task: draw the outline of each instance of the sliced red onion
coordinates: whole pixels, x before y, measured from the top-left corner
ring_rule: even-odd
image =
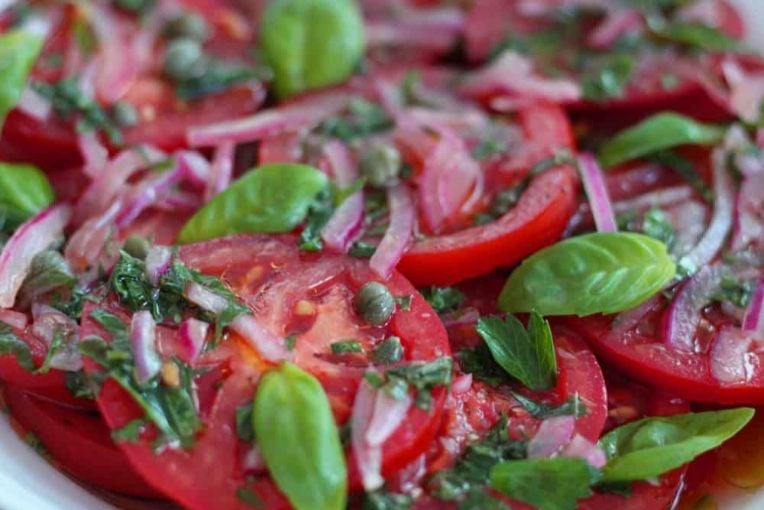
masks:
[[[227,300],[223,297],[200,284],[193,282],[186,286],[184,292],[184,296],[188,301],[213,314],[218,315],[224,311],[228,304]]]
[[[181,323],[179,330],[179,342],[184,354],[184,359],[188,362],[192,362],[196,360],[202,351],[204,346],[209,329],[209,323],[193,318],[188,318]]]
[[[734,251],[741,250],[752,244],[764,245],[764,172],[744,175],[737,197],[737,216],[731,246]]]
[[[366,491],[373,491],[383,486],[384,482],[381,472],[382,450],[380,446],[371,446],[366,439],[366,434],[373,417],[376,400],[376,390],[364,379],[360,384],[355,397],[351,415],[351,444],[354,458],[360,474],[363,486]]]
[[[757,338],[764,341],[764,278],[761,278],[758,283],[749,303],[744,316],[742,324],[742,329],[751,333]]]
[[[146,275],[150,283],[154,286],[158,286],[161,277],[169,268],[171,264],[173,254],[172,249],[166,246],[153,246],[148,252],[145,261],[145,269]]]
[[[103,172],[108,162],[108,149],[99,142],[98,135],[93,130],[79,135],[78,142],[79,149],[84,161],[83,172],[91,178],[95,178],[100,172]]]
[[[363,192],[360,190],[347,198],[334,212],[330,219],[321,231],[321,237],[328,247],[338,252],[345,253],[353,242],[360,236],[363,227],[364,209]],[[352,186],[358,177],[358,172],[349,150],[343,143],[333,139],[324,146],[324,154],[328,161],[332,172],[338,185],[344,187]]]
[[[471,389],[473,381],[473,376],[470,372],[469,374],[465,374],[455,377],[452,383],[451,388],[451,395],[458,395],[466,393]]]
[[[89,17],[90,21],[99,43],[99,50],[95,60],[96,64],[95,88],[98,99],[107,104],[112,104],[121,98],[127,91],[139,72],[139,63],[135,53],[135,37],[130,37],[125,26],[111,13],[110,9],[100,8],[92,4],[93,15]]]
[[[39,94],[32,88],[27,87],[22,91],[17,104],[17,108],[28,116],[40,121],[45,121],[50,115],[52,108],[50,102]]]
[[[87,220],[69,239],[64,251],[64,256],[75,271],[81,271],[94,264],[102,254],[105,245],[113,231],[113,224],[121,207],[121,201],[115,201],[107,211],[100,215]]]
[[[187,135],[187,140],[191,146],[216,146],[226,142],[242,143],[255,141],[280,132],[293,131],[310,128],[325,118],[338,112],[347,104],[348,99],[347,95],[335,94],[317,98],[311,98],[310,102],[306,101],[280,109],[264,111],[245,118],[208,125],[190,128]]]
[[[732,59],[726,59],[722,64],[722,70],[730,89],[730,94],[729,105],[732,111],[741,119],[749,123],[754,124],[758,121],[762,104],[764,104],[764,73],[748,73]]]
[[[162,364],[157,348],[156,324],[150,312],[141,310],[135,313],[132,317],[130,335],[131,346],[134,356],[136,371],[135,375],[139,383],[145,383],[160,372]]]
[[[604,180],[602,171],[594,156],[590,153],[582,153],[579,157],[579,164],[584,188],[590,204],[596,227],[599,232],[613,232],[617,231],[617,226],[612,206]]]
[[[210,166],[210,174],[203,200],[208,201],[213,197],[227,188],[230,184],[233,173],[234,166],[235,146],[234,142],[224,142],[216,147],[213,160]]]
[[[590,465],[596,468],[603,468],[607,462],[607,458],[605,452],[595,443],[593,443],[579,434],[575,434],[568,445],[565,446],[559,454],[564,457],[570,457],[583,459]]]
[[[474,324],[477,322],[480,317],[479,311],[471,306],[457,311],[442,315],[441,317],[441,321],[446,328],[451,327]]]
[[[726,167],[727,152],[717,149],[712,154],[714,182],[714,191],[715,201],[713,214],[709,225],[700,241],[693,249],[680,259],[679,266],[691,274],[710,263],[722,248],[732,228],[733,222],[735,192],[732,178]]]
[[[665,212],[672,226],[675,228],[676,236],[672,252],[676,256],[680,257],[686,254],[696,246],[704,233],[707,225],[707,218],[709,214],[708,208],[702,202],[695,200],[689,200],[672,207],[666,209]]]
[[[630,211],[643,211],[655,207],[661,208],[674,205],[687,200],[693,196],[693,191],[691,187],[686,185],[679,185],[677,186],[664,188],[635,197],[635,198],[623,200],[613,203],[613,210],[617,213],[622,213]]]
[[[406,417],[413,401],[410,395],[407,394],[403,399],[396,399],[391,396],[385,391],[376,391],[374,410],[365,435],[365,440],[367,444],[373,447],[381,447],[400,425]]]
[[[582,93],[579,85],[571,80],[544,78],[534,73],[532,61],[516,52],[512,51],[505,51],[488,66],[475,72],[463,82],[460,90],[464,94],[474,97],[482,97],[498,94],[521,98],[525,100],[541,99],[564,103],[580,100]]]
[[[185,181],[196,189],[204,190],[208,185],[211,180],[211,167],[210,163],[203,155],[196,151],[186,150],[188,151],[181,151],[176,154],[177,163]]]
[[[727,384],[738,384],[748,382],[753,378],[758,367],[758,356],[750,351],[755,341],[750,332],[731,327],[725,327],[717,334],[710,352],[710,366],[713,377],[720,382]]]
[[[720,286],[723,278],[730,273],[726,266],[714,265],[712,266],[705,266],[686,282],[682,286],[677,293],[669,309],[664,334],[664,338],[667,344],[675,348],[690,352],[695,352],[695,333],[702,320],[701,311],[712,301],[711,297]]]
[[[242,466],[246,471],[251,473],[264,471],[268,469],[258,445],[254,445],[245,452],[242,459]]]
[[[629,9],[613,9],[609,11],[603,21],[593,29],[587,40],[588,44],[593,47],[599,49],[608,49],[625,34],[640,29],[643,24],[643,20],[641,12],[637,9],[633,8]]]
[[[388,189],[387,194],[390,216],[389,225],[382,239],[370,260],[369,264],[371,269],[383,278],[387,278],[398,263],[412,242],[413,232],[416,219],[416,213],[413,194],[404,183],[400,183]]]
[[[0,322],[4,323],[10,326],[15,329],[24,330],[27,326],[28,322],[28,318],[26,314],[14,310],[6,309],[0,309]]]
[[[612,323],[609,335],[614,338],[619,339],[627,332],[632,330],[637,327],[644,318],[661,303],[660,295],[655,295],[637,307],[620,313],[616,316]]]
[[[528,442],[527,449],[528,458],[548,458],[558,453],[571,441],[575,428],[575,417],[571,416],[558,416],[543,420],[536,433],[532,439]]]
[[[65,336],[66,343],[54,353],[49,363],[50,368],[67,371],[76,371],[81,369],[83,365],[81,355],[76,347],[79,331],[78,324],[62,312],[50,306],[41,304],[32,304],[32,311],[33,320],[32,331],[36,336],[43,339],[50,347],[57,333]]]
[[[449,28],[443,29],[435,27],[422,27],[395,20],[397,21],[372,21],[367,23],[365,28],[366,42],[370,48],[383,48],[393,46],[411,47],[438,52],[447,52],[452,48],[458,35],[455,31]]]
[[[253,348],[265,359],[272,362],[278,362],[290,359],[293,357],[291,352],[286,348],[283,338],[272,334],[268,329],[258,322],[254,316],[249,314],[238,315],[231,323],[230,328],[248,341]]]
[[[162,200],[152,205],[153,208],[156,209],[178,213],[187,212],[195,212],[202,204],[202,200],[197,194],[182,190],[172,189],[164,196]]]
[[[63,229],[67,224],[71,215],[71,209],[68,205],[60,204],[46,209],[29,219],[18,228],[4,246],[0,255],[0,308],[9,308],[13,306],[18,291],[30,270],[33,258],[63,236]]]
[[[116,221],[118,227],[123,229],[129,226],[143,212],[153,204],[160,200],[173,186],[179,183],[182,178],[182,173],[177,165],[173,169],[167,170],[159,174],[152,173],[148,174],[137,183],[129,194],[124,207],[120,212]]]

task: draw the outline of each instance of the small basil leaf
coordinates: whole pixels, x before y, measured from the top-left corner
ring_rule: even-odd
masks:
[[[575,510],[579,499],[591,496],[592,492],[590,487],[599,480],[600,472],[587,464],[583,459],[558,457],[553,458],[506,461],[492,468],[490,478],[492,487],[516,500],[527,503],[541,510]]]
[[[273,83],[277,96],[284,97],[308,90],[342,82],[350,76],[363,54],[365,40],[363,30],[363,23],[359,9],[354,0],[273,0],[265,11],[261,22],[260,42],[266,60],[275,73]]]
[[[499,297],[499,306],[502,310],[514,313],[535,310],[544,316],[567,315],[584,316],[599,313],[609,314],[634,308],[662,289],[675,276],[676,266],[662,242],[641,234],[620,232],[616,233],[593,233],[568,239],[540,251],[527,259],[511,274]]]
[[[602,145],[599,154],[600,163],[606,168],[662,150],[683,145],[704,145],[716,143],[722,139],[724,134],[724,129],[719,126],[699,123],[688,117],[673,113],[660,113],[652,116],[631,127],[620,132]]]
[[[0,210],[5,213],[7,219],[17,224],[24,221],[52,203],[55,198],[54,192],[45,174],[34,166],[26,164],[0,163]]]
[[[750,408],[738,408],[719,411],[683,414],[664,417],[647,418],[621,426],[604,435],[599,442],[609,459],[604,471],[604,481],[611,482],[641,480],[657,476],[688,463],[701,454],[717,447],[733,436],[747,424],[754,415],[754,410]]]
[[[185,225],[178,236],[178,241],[182,243],[196,242],[237,233],[274,233],[291,231],[306,217],[309,207],[317,196],[329,184],[326,175],[314,168],[306,165],[285,163],[264,165],[248,172],[236,181],[227,189],[215,197],[198,211]]]
[[[13,30],[0,36],[0,74],[1,78],[0,83],[0,131],[8,113],[15,107],[18,102],[30,71],[42,48],[43,42],[42,38],[23,31]]]
[[[293,364],[284,363],[277,369],[270,371],[262,378],[255,397],[253,413],[253,424],[258,444],[271,475],[278,486],[297,510],[345,510],[347,495],[347,470],[339,433],[326,394],[317,380]]]
[[[480,318],[475,328],[488,346],[495,361],[509,374],[530,389],[537,390],[549,389],[555,386],[557,369],[554,346],[549,325],[541,316],[534,312],[530,315],[528,331],[517,318],[510,314],[503,320],[499,317],[491,316]]]

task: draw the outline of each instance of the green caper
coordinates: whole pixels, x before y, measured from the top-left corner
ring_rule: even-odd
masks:
[[[166,76],[173,80],[181,81],[193,78],[198,76],[204,71],[204,55],[199,41],[187,38],[180,38],[174,40],[169,43],[165,51],[163,69]]]
[[[172,19],[164,26],[164,34],[168,39],[187,38],[200,41],[204,41],[208,35],[208,29],[207,24],[204,18],[196,13],[185,11]]]
[[[360,163],[360,169],[368,184],[374,187],[381,188],[392,186],[397,182],[401,169],[401,157],[399,152],[394,146],[379,143],[372,146],[362,157]]]
[[[151,247],[150,241],[144,237],[135,235],[131,235],[126,239],[122,249],[130,255],[139,259],[145,259]]]
[[[113,117],[117,124],[124,126],[132,126],[138,123],[138,113],[136,108],[131,103],[124,101],[119,101],[112,106],[112,113]]]
[[[387,287],[383,284],[376,282],[370,282],[363,285],[356,294],[354,300],[354,307],[358,314],[367,322],[373,325],[382,325],[391,317],[395,309],[395,299]]]

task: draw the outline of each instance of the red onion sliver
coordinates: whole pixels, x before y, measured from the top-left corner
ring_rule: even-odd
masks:
[[[764,278],[761,278],[758,283],[749,303],[744,316],[742,324],[742,329],[751,333],[760,340],[764,341]]]
[[[28,220],[19,227],[4,246],[0,255],[0,308],[9,308],[13,306],[18,291],[30,270],[33,258],[63,236],[63,230],[68,222],[71,215],[71,208],[63,203],[43,210]]]
[[[734,384],[745,383],[753,378],[758,367],[758,355],[749,352],[754,343],[754,339],[750,333],[733,327],[725,327],[717,334],[710,352],[710,366],[713,377],[718,381],[725,384]]]
[[[282,337],[279,337],[273,334],[261,324],[257,320],[253,315],[243,314],[236,317],[231,324],[230,328],[248,341],[253,348],[265,359],[272,362],[278,362],[292,358],[292,353],[288,350]]]
[[[83,172],[91,178],[95,178],[98,174],[104,170],[108,162],[108,149],[99,142],[98,135],[93,131],[79,135],[78,142],[79,149],[84,161]]]
[[[386,279],[398,263],[411,243],[416,216],[413,194],[404,183],[400,183],[387,190],[387,195],[390,212],[389,226],[371,259],[369,263],[372,270]]]
[[[366,491],[373,491],[383,486],[384,482],[381,472],[382,451],[380,446],[371,446],[366,439],[366,433],[373,417],[376,398],[376,390],[364,379],[360,383],[355,397],[351,415],[351,444],[354,458],[361,476],[363,486]]]
[[[608,49],[620,38],[627,33],[640,29],[643,24],[643,20],[641,12],[637,9],[614,9],[609,11],[603,21],[598,24],[590,34],[587,40],[588,44],[593,47],[599,49]]]
[[[584,188],[586,192],[597,229],[600,232],[613,232],[617,231],[617,226],[613,210],[603,176],[602,171],[594,156],[590,153],[582,153],[579,157],[579,164]]]
[[[80,271],[92,265],[101,256],[104,247],[113,229],[113,223],[121,207],[121,201],[115,201],[108,210],[99,216],[87,220],[70,238],[63,254],[67,260],[76,271]]]
[[[545,419],[542,422],[533,438],[528,442],[527,449],[528,458],[548,458],[560,452],[570,441],[575,430],[575,417],[571,416],[558,416]]]
[[[363,192],[359,190],[349,197],[335,210],[330,219],[321,231],[321,237],[328,247],[344,254],[349,248],[352,242],[358,238],[363,228],[364,209]],[[358,172],[347,147],[341,142],[333,140],[325,145],[324,152],[336,181],[339,186],[346,187],[353,185],[358,176]]]
[[[469,391],[472,386],[473,380],[473,376],[470,372],[469,374],[465,374],[455,377],[453,381],[452,380],[451,391],[452,395],[458,395],[463,394]]]
[[[0,309],[0,322],[4,323],[10,326],[15,329],[21,330],[25,329],[28,323],[28,318],[26,314],[14,310],[8,309]]]
[[[210,166],[209,179],[205,191],[204,198],[205,202],[224,190],[229,186],[233,174],[235,150],[235,143],[229,141],[222,143],[216,147],[213,160]]]
[[[187,285],[184,291],[184,297],[204,310],[217,315],[223,312],[228,305],[227,299],[197,283],[193,282]]]
[[[56,334],[63,334],[67,343],[55,352],[49,362],[51,368],[67,371],[76,371],[81,369],[83,365],[82,358],[76,347],[79,331],[78,324],[62,312],[47,305],[34,303],[32,307],[33,322],[32,332],[51,346]]]
[[[181,323],[179,330],[179,339],[181,347],[185,356],[185,360],[190,363],[196,360],[202,351],[208,333],[209,327],[209,323],[193,318],[188,318]]]
[[[126,228],[145,210],[160,199],[170,188],[181,180],[183,173],[180,168],[176,165],[175,169],[167,170],[159,174],[149,174],[136,184],[134,191],[130,195],[128,202],[120,213],[117,218],[117,226],[120,228]]]
[[[445,327],[452,327],[464,325],[475,324],[480,317],[479,311],[473,307],[468,307],[442,315],[441,320]]]
[[[584,460],[590,465],[596,468],[603,468],[607,461],[606,453],[596,444],[591,442],[579,434],[575,434],[568,445],[565,446],[560,453],[561,456],[579,458]]]
[[[203,155],[196,151],[187,150],[176,153],[177,164],[185,182],[186,182],[196,189],[203,190],[206,188],[211,179],[211,167],[210,163]]]
[[[382,446],[386,440],[390,437],[406,417],[413,401],[408,393],[405,397],[399,400],[394,398],[384,391],[376,391],[376,396],[373,414],[366,432],[365,437],[366,442],[372,446]]]
[[[712,294],[718,289],[724,276],[730,273],[725,266],[715,265],[713,266],[705,266],[686,282],[682,286],[677,293],[669,309],[664,334],[665,341],[673,347],[694,353],[695,347],[695,333],[701,321],[701,310],[710,303]]]
[[[148,252],[145,261],[145,270],[147,278],[154,287],[158,286],[161,276],[168,270],[171,264],[173,252],[172,252],[171,248],[164,246],[153,246]]]
[[[613,210],[618,213],[630,211],[643,211],[655,207],[663,207],[675,205],[692,198],[693,194],[692,188],[686,185],[679,185],[677,186],[664,188],[659,190],[647,193],[634,198],[618,201],[613,204]]]
[[[734,184],[731,176],[726,168],[726,162],[727,152],[717,149],[712,153],[715,201],[713,214],[709,225],[699,243],[688,253],[680,259],[679,266],[691,274],[710,263],[721,249],[733,226],[734,202]]]
[[[764,171],[744,176],[737,197],[737,216],[731,246],[734,251],[741,250],[751,244],[759,244],[764,245]]]
[[[139,383],[145,383],[161,371],[162,362],[157,351],[156,324],[150,312],[143,310],[135,313],[132,318],[130,336],[131,346],[135,360],[136,372],[136,377]]]

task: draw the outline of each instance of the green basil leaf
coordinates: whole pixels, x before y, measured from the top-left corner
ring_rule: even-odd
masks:
[[[676,265],[667,252],[666,244],[642,234],[620,232],[616,233],[594,233],[571,238],[539,251],[524,261],[509,277],[499,297],[499,308],[511,313],[536,311],[544,316],[567,315],[584,316],[599,313],[609,314],[634,308],[662,289],[675,275]]]
[[[192,216],[182,229],[178,237],[180,243],[197,242],[236,233],[274,233],[291,231],[306,217],[309,207],[317,196],[328,184],[328,178],[320,171],[307,165],[284,163],[282,164],[267,164],[250,171],[232,183],[230,187],[215,197]]]
[[[260,28],[260,43],[266,60],[274,72],[273,84],[277,96],[284,97],[308,90],[342,82],[350,76],[363,55],[365,40],[363,30],[363,23],[359,9],[354,0],[273,0],[264,12]]]
[[[558,457],[553,458],[507,461],[497,465],[491,471],[490,479],[492,487],[516,500],[527,503],[541,510],[575,510],[579,499],[591,496],[591,486],[599,480],[600,472],[587,464],[583,459]]]
[[[43,39],[36,35],[17,30],[13,30],[0,36],[0,89],[0,131],[8,113],[15,107],[18,102],[30,71],[42,48]]]
[[[552,335],[548,322],[535,312],[530,314],[528,331],[517,318],[510,314],[503,320],[496,316],[481,317],[475,328],[488,346],[495,361],[509,374],[530,389],[537,390],[551,389],[556,383],[557,366]]]
[[[688,117],[673,113],[660,113],[652,116],[631,127],[620,132],[601,146],[599,154],[599,160],[604,167],[609,167],[662,150],[683,145],[702,145],[713,144],[721,140],[724,134],[724,129],[719,126],[700,123]]]
[[[647,418],[621,426],[604,435],[599,442],[609,459],[604,469],[604,481],[611,482],[641,480],[657,476],[688,463],[701,454],[717,447],[733,436],[749,422],[755,413],[752,408],[738,408],[718,411],[682,414],[665,417]]]
[[[47,178],[43,172],[34,166],[26,164],[3,163],[0,166],[0,209],[12,223],[18,224],[24,221],[52,203],[55,198],[54,192]]]
[[[326,394],[317,380],[293,364],[285,363],[278,368],[267,373],[262,379],[258,387],[254,403],[253,424],[258,444],[270,473],[277,485],[297,510],[345,510],[347,495],[347,470],[339,433]]]

